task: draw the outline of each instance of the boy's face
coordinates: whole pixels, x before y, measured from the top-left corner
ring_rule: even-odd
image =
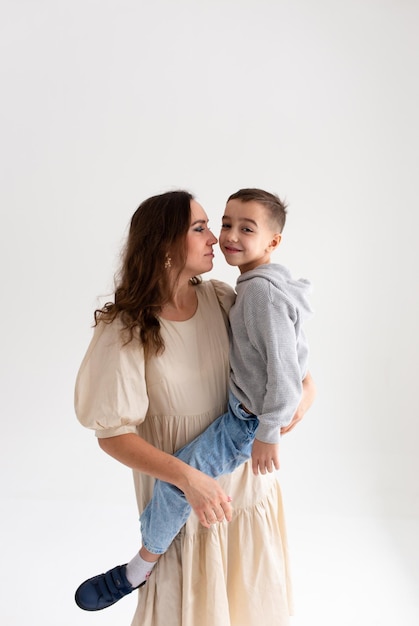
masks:
[[[268,210],[261,204],[256,201],[241,202],[238,198],[228,201],[222,221],[222,225],[219,240],[220,247],[227,261],[230,265],[239,267],[241,274],[259,266],[270,262],[271,253],[280,244],[281,234],[275,231],[268,217]]]

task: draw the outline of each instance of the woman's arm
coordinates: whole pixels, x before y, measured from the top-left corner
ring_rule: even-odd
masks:
[[[232,514],[230,499],[224,492],[217,481],[173,456],[158,449],[134,433],[130,433],[107,438],[99,438],[99,444],[102,450],[126,466],[149,475],[157,479],[173,484],[182,491],[203,526],[208,527],[216,521],[226,520],[231,522]]]
[[[316,386],[310,372],[307,372],[306,376],[302,382],[302,397],[295,414],[290,423],[286,426],[281,428],[281,435],[289,433],[302,419],[307,411],[312,405],[317,394]]]

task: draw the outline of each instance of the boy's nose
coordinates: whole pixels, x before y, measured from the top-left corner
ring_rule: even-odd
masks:
[[[228,231],[227,240],[233,242],[237,242],[238,238],[236,233],[232,230]]]

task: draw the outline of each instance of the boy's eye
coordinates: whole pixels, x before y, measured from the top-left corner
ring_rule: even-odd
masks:
[[[254,231],[251,228],[247,227],[243,227],[242,231],[243,230],[245,232],[250,232],[250,233]]]
[[[226,229],[230,227],[230,225],[225,223],[222,223],[221,227],[222,229]]]

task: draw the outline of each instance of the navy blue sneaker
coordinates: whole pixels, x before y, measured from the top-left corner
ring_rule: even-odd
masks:
[[[75,596],[75,602],[81,609],[89,611],[97,611],[109,607],[138,587],[133,588],[126,576],[126,564],[113,568],[105,573],[93,577],[83,582],[76,591]],[[139,587],[146,583],[144,581]]]

